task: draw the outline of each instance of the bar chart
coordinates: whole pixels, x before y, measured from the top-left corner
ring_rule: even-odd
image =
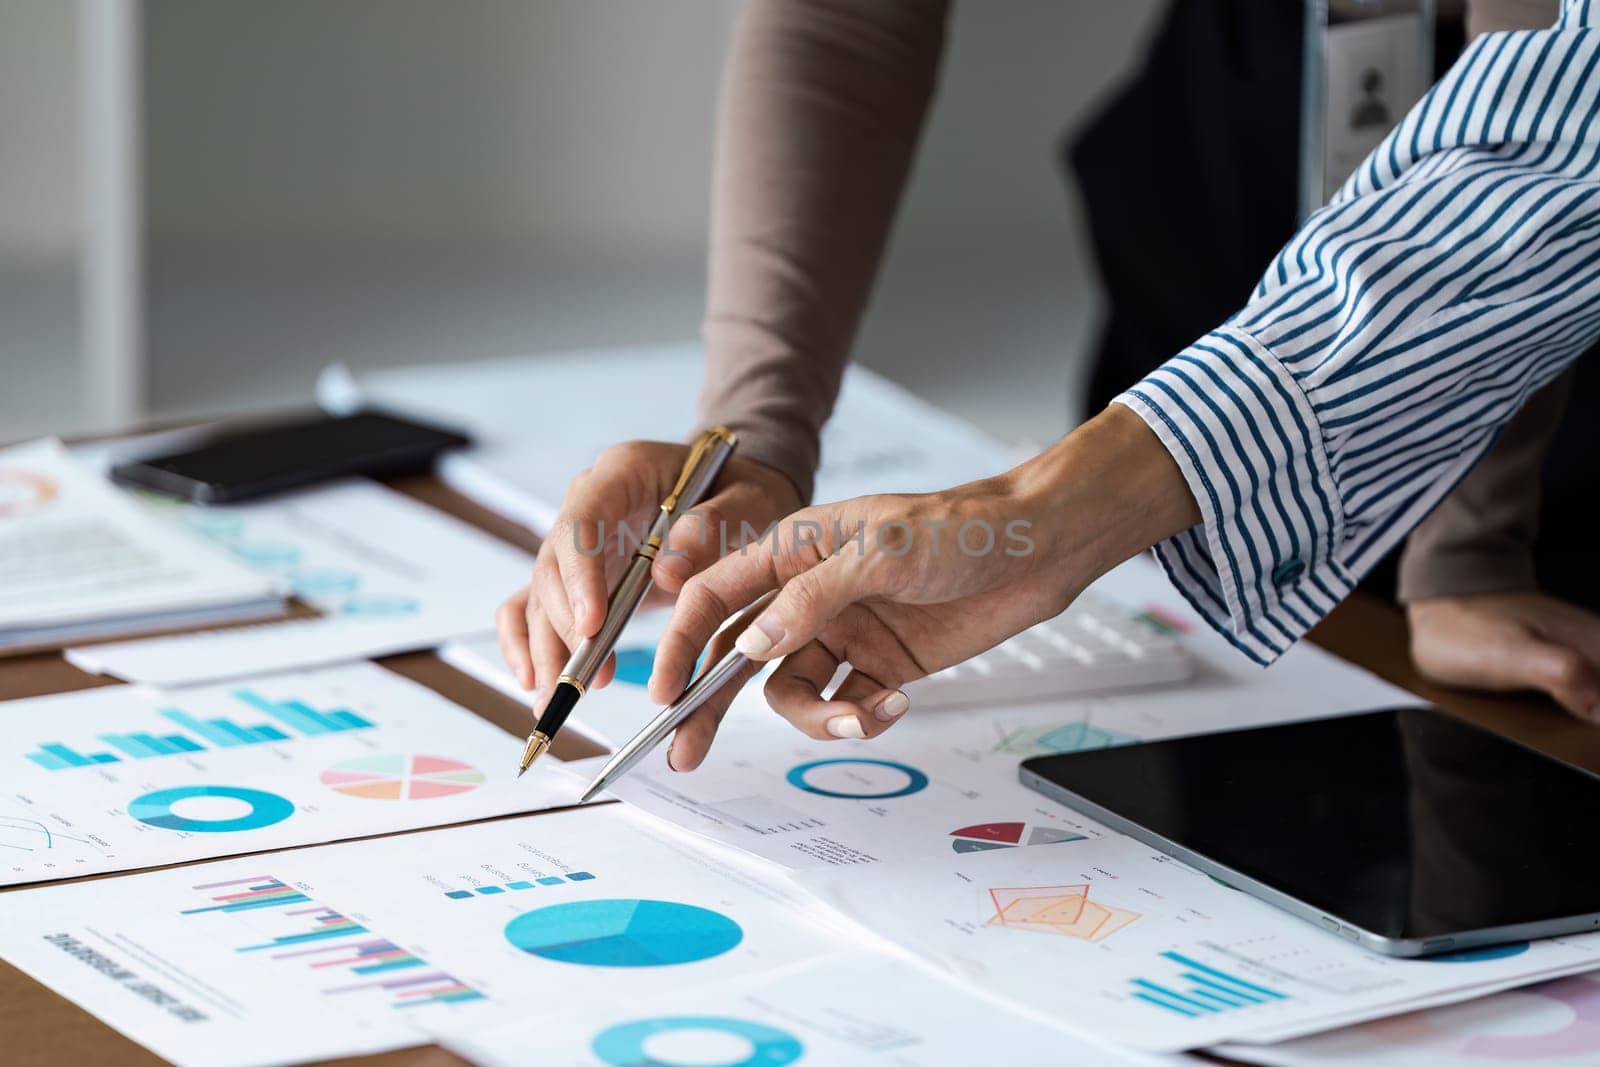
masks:
[[[161,708],[154,713],[165,721],[159,733],[154,730],[96,735],[109,750],[81,751],[57,740],[40,744],[37,750],[26,754],[27,759],[46,770],[57,771],[132,760],[138,760],[292,740],[373,728],[376,724],[345,707],[322,711],[299,699],[271,700],[250,689],[233,690],[231,697],[245,707],[274,721],[246,724],[228,716],[203,718],[176,707]],[[175,725],[185,732],[165,733]]]
[[[1177,952],[1168,951],[1160,954],[1163,959],[1181,968],[1175,980],[1170,978],[1159,982],[1143,978],[1132,979],[1131,996],[1164,1011],[1192,1018],[1288,999],[1287,994],[1245,979]]]
[[[542,886],[551,886],[574,882],[583,882],[593,880],[596,876],[584,870],[560,875],[540,876],[498,884],[488,884],[471,888],[445,891],[444,896],[449,899],[469,899],[479,896],[491,896],[500,895],[508,891],[522,891],[535,889]]]
[[[207,903],[181,911],[182,916],[268,914],[273,920],[273,935],[233,948],[234,954],[279,962],[281,966],[301,968],[319,980],[321,995],[341,997],[364,993],[381,999],[395,1009],[484,999],[483,994],[448,974],[433,968],[425,958],[378,934],[363,923],[319,903],[299,889],[272,876],[264,875],[196,885],[192,889],[207,895]]]

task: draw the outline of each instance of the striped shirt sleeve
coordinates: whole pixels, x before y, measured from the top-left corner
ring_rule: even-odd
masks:
[[[1245,308],[1117,398],[1150,426],[1178,463],[1203,515],[1204,523],[1158,546],[1158,558],[1198,611],[1258,663],[1272,662],[1353,589],[1359,578],[1426,516],[1489,447],[1523,402],[1600,337],[1600,0],[1567,0],[1560,22],[1547,31],[1484,34],[1274,259]]]

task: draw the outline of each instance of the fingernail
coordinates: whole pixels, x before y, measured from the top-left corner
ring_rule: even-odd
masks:
[[[859,720],[854,716],[845,715],[833,718],[826,723],[826,729],[833,737],[848,739],[864,739],[865,735],[864,730]]]
[[[738,651],[749,658],[759,659],[764,656],[784,638],[784,632],[775,620],[769,620],[763,617],[758,619],[741,633],[735,644]]]
[[[668,748],[667,757],[667,763],[670,771],[679,772],[680,770],[675,761],[675,745]]]
[[[906,712],[909,707],[909,698],[903,691],[895,690],[883,699],[875,709],[875,716],[881,721],[892,721]]]

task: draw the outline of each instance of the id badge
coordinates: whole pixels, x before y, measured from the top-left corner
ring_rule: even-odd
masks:
[[[1301,219],[1323,205],[1419,100],[1432,82],[1434,0],[1306,0],[1307,8],[1302,108]]]

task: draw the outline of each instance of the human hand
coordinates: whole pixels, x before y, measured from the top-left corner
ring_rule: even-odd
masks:
[[[1497,691],[1538,690],[1546,693],[1570,713],[1589,722],[1600,722],[1600,616],[1546,594],[1512,593],[1438,598],[1417,601],[1407,606],[1413,660],[1424,675],[1440,684]]]
[[[637,440],[608,448],[569,485],[555,524],[541,546],[530,583],[507,599],[496,613],[501,652],[521,687],[532,690],[537,705],[550,693],[572,649],[602,626],[610,588],[627,564],[663,499],[676,483],[690,446]],[[655,589],[647,603],[666,604],[690,577],[707,567],[720,555],[724,528],[733,542],[744,522],[759,532],[802,504],[790,478],[764,464],[735,456],[728,461],[715,484],[716,492],[681,518],[673,527],[651,570]],[[605,686],[615,670],[610,658],[592,685]],[[721,702],[733,699],[732,688]]]
[[[801,510],[781,523],[775,535],[727,556],[685,585],[658,650],[649,696],[664,703],[681,691],[701,649],[724,620],[763,593],[778,588],[778,596],[739,637],[740,650],[758,662],[784,657],[764,690],[772,708],[813,739],[875,737],[893,725],[910,706],[902,684],[960,662],[1063,610],[1088,584],[1115,564],[1200,520],[1199,512],[1174,461],[1136,414],[1113,406],[1043,455],[1003,475],[932,494],[866,497]],[[668,759],[675,770],[691,770],[703,761],[723,712],[703,707],[682,725]],[[852,669],[828,700],[821,692],[844,662]]]

